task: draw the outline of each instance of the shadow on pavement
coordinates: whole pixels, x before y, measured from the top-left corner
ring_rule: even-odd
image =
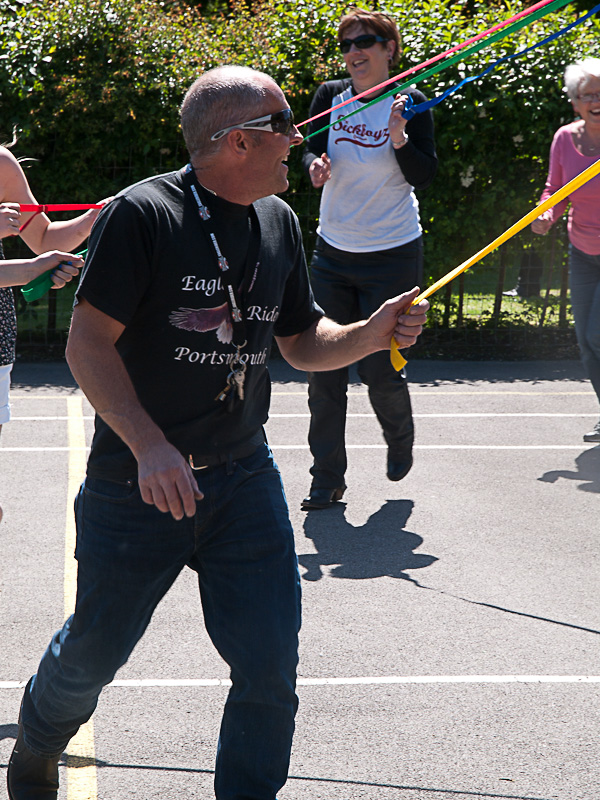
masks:
[[[409,581],[418,588],[448,596],[466,603],[487,609],[599,635],[599,630],[461,596],[437,587],[429,586],[408,575],[405,571],[426,568],[438,560],[435,556],[413,552],[423,543],[422,537],[404,529],[413,510],[414,502],[410,500],[389,500],[361,526],[354,526],[345,519],[345,503],[337,503],[329,509],[308,511],[304,525],[305,536],[313,541],[317,552],[298,555],[299,564],[307,571],[302,575],[303,580],[318,581],[326,574],[336,578],[353,579],[370,579],[385,576]],[[600,448],[594,448],[593,452],[597,454],[596,466],[600,466]]]
[[[530,361],[450,361],[417,359],[409,362],[407,373],[411,387],[448,385],[467,386],[480,383],[537,384],[551,381],[557,384],[579,382],[583,391],[594,393],[579,360]],[[51,362],[29,362],[18,359],[12,373],[12,386],[21,391],[31,391],[42,388],[47,389],[58,387],[77,390],[77,385],[64,359]],[[286,384],[307,384],[306,372],[295,369],[279,356],[269,359],[269,371],[274,382]],[[350,366],[350,383],[361,385],[355,366]]]
[[[571,471],[567,470],[555,470],[546,472],[538,480],[545,482],[554,483],[560,478],[581,482],[576,488],[582,491],[596,493],[600,493],[600,447],[595,447],[584,451],[575,459],[575,470]]]
[[[411,792],[426,792],[442,797],[480,798],[484,800],[534,800],[551,800],[547,798],[493,792],[446,789],[375,782],[338,778],[289,775],[288,784],[294,781],[368,787],[383,789],[393,789]],[[197,774],[214,774],[214,770],[207,768],[162,765],[113,763],[103,760],[70,756],[65,753],[66,765],[73,769],[95,766],[100,769],[105,768],[123,770],[148,771]],[[4,727],[11,726],[0,726],[0,730]]]
[[[18,732],[18,724],[4,724],[0,726],[0,741],[7,739],[12,739],[16,740]]]
[[[507,383],[518,387],[522,382],[534,386],[539,383],[552,382],[556,384],[580,382],[582,391],[593,392],[580,360],[524,361],[457,361],[418,359],[408,360],[407,375],[411,387],[448,385],[457,386],[469,386],[483,382],[487,384]],[[272,358],[269,362],[269,371],[274,382],[306,384],[306,373],[295,369],[281,358]],[[350,383],[361,384],[354,364],[350,368]]]
[[[290,775],[287,781],[305,781],[340,784],[352,786],[360,786],[384,789],[393,789],[420,793],[424,792],[444,798],[473,798],[505,800],[550,800],[550,798],[545,798],[511,794],[453,789],[446,789],[427,787],[363,781],[313,777],[303,777]],[[423,795],[415,794],[415,800]]]
[[[365,579],[388,576],[416,583],[405,571],[428,567],[438,559],[434,556],[414,552],[423,542],[423,538],[404,529],[415,505],[412,500],[393,500],[387,502],[361,526],[356,527],[345,519],[345,504],[339,503],[327,509],[307,512],[304,528],[306,537],[313,540],[317,553],[299,555],[299,562],[306,571],[303,576],[304,580],[317,581],[323,577],[323,567],[334,567],[327,571],[332,577],[350,579]]]

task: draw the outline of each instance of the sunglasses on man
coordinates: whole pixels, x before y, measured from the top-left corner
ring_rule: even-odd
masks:
[[[215,141],[221,138],[229,132],[236,129],[253,130],[264,130],[287,135],[291,133],[294,126],[294,118],[292,110],[289,107],[280,111],[254,119],[232,125],[218,131],[211,136],[211,141]]]
[[[338,43],[342,53],[344,54],[348,53],[353,45],[362,50],[371,48],[376,43],[384,43],[389,40],[378,35],[370,34],[364,34],[353,39],[344,39]]]

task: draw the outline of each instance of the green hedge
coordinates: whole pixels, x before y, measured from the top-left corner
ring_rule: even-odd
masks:
[[[230,2],[228,12],[204,14],[192,6],[146,0],[0,0],[0,140],[10,140],[14,126],[20,138],[14,152],[37,160],[29,165],[28,177],[40,202],[94,201],[141,177],[180,165],[186,159],[178,128],[178,106],[187,87],[203,70],[222,63],[245,64],[268,72],[282,85],[299,120],[306,117],[311,96],[319,82],[343,74],[341,59],[335,45],[335,27],[347,3],[321,0]],[[440,276],[486,244],[531,207],[544,184],[549,146],[554,130],[573,116],[562,89],[562,74],[567,63],[586,55],[598,55],[600,24],[596,18],[541,49],[506,64],[444,101],[435,112],[440,169],[433,186],[420,197],[427,242],[428,281]],[[400,69],[412,66],[522,10],[521,2],[400,2],[392,0],[385,6],[397,19],[405,47]],[[419,85],[428,96],[434,96],[465,75],[478,73],[494,60],[536,42],[572,21],[578,12],[572,4]],[[296,192],[307,188],[298,153],[291,160],[291,183]]]

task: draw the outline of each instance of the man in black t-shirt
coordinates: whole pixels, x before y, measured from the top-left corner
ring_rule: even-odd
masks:
[[[66,357],[77,381],[98,413],[85,482],[76,500],[78,579],[76,611],[52,640],[24,694],[17,741],[8,768],[10,800],[58,797],[58,761],[71,736],[92,715],[99,693],[126,661],[148,624],[157,605],[186,565],[197,571],[207,632],[231,670],[232,685],[223,714],[215,773],[215,795],[220,800],[273,800],[286,779],[297,703],[295,685],[301,593],[291,526],[279,474],[261,428],[267,417],[270,387],[266,363],[273,334],[283,355],[295,368],[312,370],[336,368],[388,347],[392,336],[405,348],[414,343],[422,328],[428,303],[411,306],[416,290],[389,301],[367,320],[343,327],[325,318],[311,295],[297,220],[287,205],[273,195],[288,188],[286,160],[291,146],[302,142],[281,89],[267,76],[242,67],[223,67],[204,74],[188,91],[181,109],[182,128],[192,163],[182,171],[151,178],[125,190],[102,212],[90,239],[90,250],[74,311]]]

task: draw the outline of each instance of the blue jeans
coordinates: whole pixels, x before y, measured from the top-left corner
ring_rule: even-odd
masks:
[[[600,255],[588,255],[570,243],[569,248],[570,282],[571,300],[577,338],[581,354],[582,361],[597,396],[600,401]]]
[[[363,253],[353,253],[336,249],[318,237],[311,265],[311,284],[316,300],[330,318],[341,324],[346,324],[367,318],[385,301],[417,285],[421,286],[423,270],[423,246],[421,237],[404,245],[388,250]],[[345,486],[344,478],[347,466],[345,434],[347,403],[348,368],[308,373],[310,421],[308,440],[313,458],[311,470],[313,487],[331,489]],[[382,430],[391,457],[399,461],[411,456],[414,438],[414,427],[410,397],[404,371],[396,372],[391,365],[389,351],[380,351],[360,360],[357,366],[360,379],[368,386],[369,398]]]
[[[196,476],[205,498],[197,503],[196,516],[178,521],[142,501],[136,481],[121,483],[87,477],[76,500],[78,583],[75,613],[53,637],[25,699],[21,711],[26,745],[37,755],[54,756],[62,753],[70,739],[94,711],[100,691],[126,661],[148,625],[154,609],[186,565],[197,572],[207,632],[231,671],[232,686],[225,706],[219,738],[215,775],[215,796],[220,800],[273,800],[287,777],[297,701],[295,689],[300,611],[300,584],[291,525],[279,472],[267,445],[261,445],[254,454],[231,464],[196,471]]]

